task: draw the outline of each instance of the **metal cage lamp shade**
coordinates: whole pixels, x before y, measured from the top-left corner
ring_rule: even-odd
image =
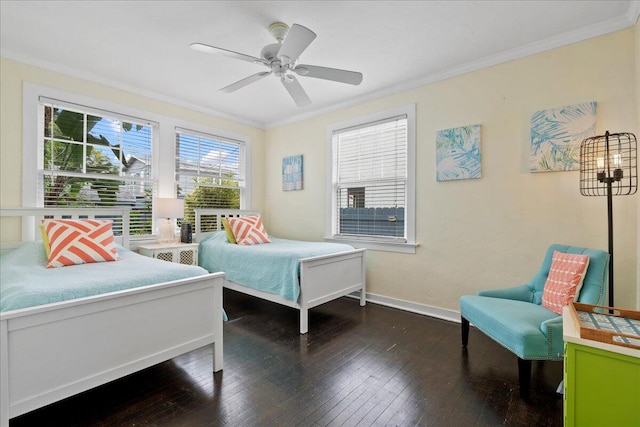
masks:
[[[153,201],[157,218],[163,218],[160,227],[159,227],[157,240],[162,243],[173,242],[176,240],[175,231],[171,219],[180,218],[184,217],[184,200],[173,198],[155,198]]]
[[[638,183],[637,162],[637,141],[635,135],[631,133],[618,133],[610,134],[607,130],[605,135],[588,138],[581,143],[580,150],[580,191],[583,196],[607,196],[608,206],[608,240],[610,260],[608,294],[609,294],[609,307],[614,307],[613,252],[613,207],[612,196],[633,195],[637,190]]]

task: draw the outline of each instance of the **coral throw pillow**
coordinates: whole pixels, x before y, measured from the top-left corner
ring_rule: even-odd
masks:
[[[588,266],[589,262],[589,255],[570,254],[557,251],[554,251],[551,266],[548,277],[545,284],[542,299],[542,305],[552,311],[562,315],[563,307],[569,304],[579,295]]]
[[[41,221],[50,245],[47,268],[51,268],[95,262],[114,261],[120,259],[116,247],[112,227],[112,221],[108,220],[80,219],[82,220],[46,219]]]
[[[256,245],[258,244],[271,243],[267,232],[261,220],[260,215],[252,215],[252,216],[233,218],[229,218],[228,222],[238,245]]]

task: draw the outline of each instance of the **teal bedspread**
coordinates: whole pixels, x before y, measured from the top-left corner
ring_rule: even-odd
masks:
[[[85,297],[207,274],[206,270],[200,267],[177,264],[146,257],[120,247],[118,249],[121,259],[117,261],[86,264],[50,269],[46,268],[47,260],[42,242],[27,242],[14,250],[0,256],[0,311],[6,311]]]
[[[209,236],[200,243],[199,252],[199,265],[211,272],[217,272],[222,271],[226,273],[225,278],[236,283],[266,292],[279,295],[288,300],[297,301],[300,291],[299,283],[300,263],[301,258],[323,255],[354,250],[351,246],[344,244],[320,242],[309,242],[281,239],[270,236],[271,243],[249,246],[245,246],[229,243],[224,232],[218,232]]]

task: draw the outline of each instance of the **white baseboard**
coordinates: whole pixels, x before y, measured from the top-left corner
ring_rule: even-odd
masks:
[[[460,323],[461,319],[460,313],[456,311],[403,300],[370,293],[366,293],[366,301],[372,303],[394,308],[414,313],[428,316],[444,320]],[[359,292],[356,292],[349,295],[350,297],[359,298]]]

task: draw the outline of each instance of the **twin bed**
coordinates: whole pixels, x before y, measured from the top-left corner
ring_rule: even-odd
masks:
[[[0,268],[2,283],[0,321],[0,426],[7,427],[9,419],[209,344],[214,344],[213,372],[223,369],[222,310],[222,273],[211,274],[199,267],[185,266],[144,257],[127,250],[129,215],[128,209],[24,209],[0,209],[1,217],[22,217],[23,240],[32,240],[41,235],[37,225],[43,217],[87,218],[102,217],[115,218],[122,223],[122,234],[116,237],[120,261],[86,264],[47,270],[43,242],[4,245]],[[76,286],[108,276],[115,276],[119,273],[125,280],[100,284],[104,288]]]
[[[356,249],[347,245],[318,242],[303,242],[280,239],[271,236],[271,243],[262,245],[246,246],[230,244],[224,235],[222,219],[260,214],[260,211],[225,209],[195,209],[195,224],[196,237],[199,244],[199,264],[210,271],[225,271],[224,287],[299,310],[299,326],[300,334],[306,334],[309,328],[308,315],[309,309],[343,296],[358,292],[360,306],[365,306],[366,300],[365,249]]]
[[[308,332],[308,309],[358,291],[361,306],[365,306],[365,249],[314,242],[295,242],[271,237],[272,243],[248,247],[229,243],[224,235],[221,219],[257,214],[257,211],[196,209],[196,237],[199,243],[199,267],[185,266],[142,256],[128,250],[129,209],[111,208],[69,209],[18,208],[0,210],[0,217],[22,217],[22,243],[1,246],[2,293],[0,300],[0,427],[8,426],[9,419],[209,344],[214,344],[213,372],[223,368],[222,324],[224,315],[222,304],[222,286],[299,310],[301,335]],[[121,260],[46,270],[46,259],[38,225],[44,216],[59,218],[117,218],[121,232],[116,238]],[[251,258],[260,252],[265,259]],[[119,274],[122,280],[112,279]]]

